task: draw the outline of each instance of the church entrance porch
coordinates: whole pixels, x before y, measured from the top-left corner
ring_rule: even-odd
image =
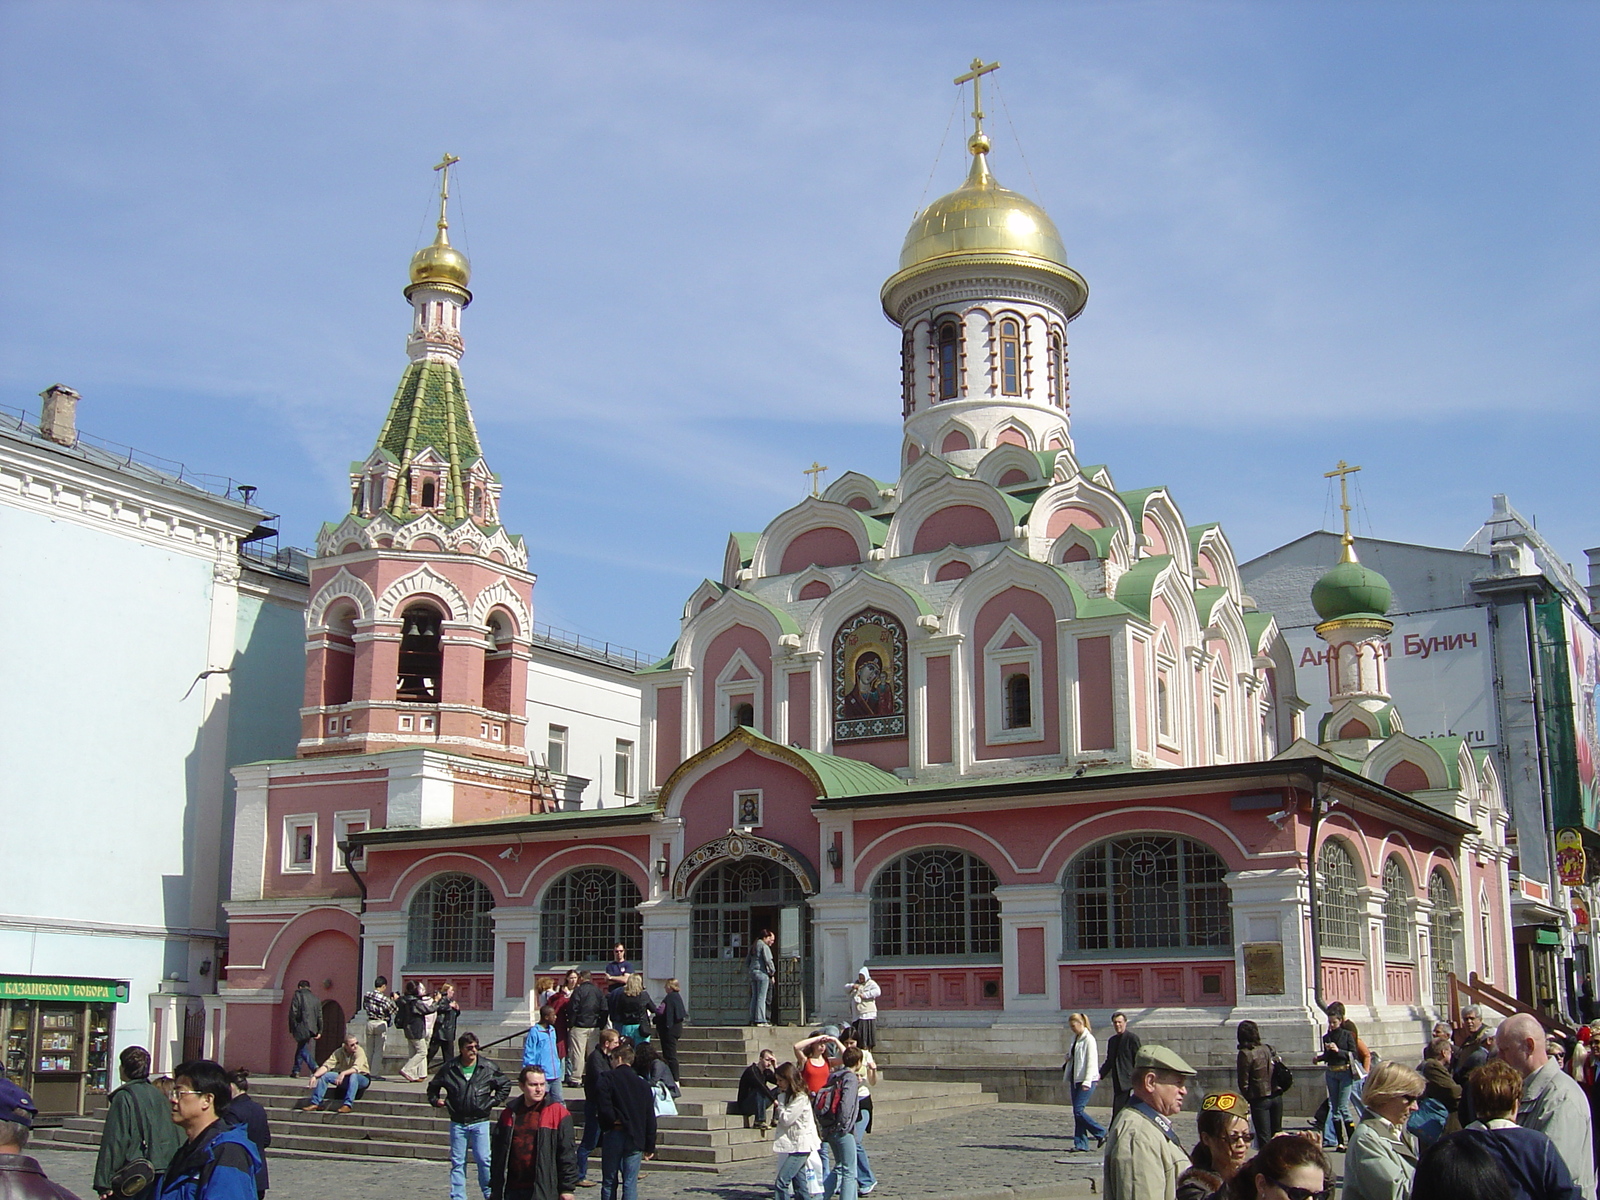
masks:
[[[801,883],[789,870],[769,860],[725,861],[708,869],[695,885],[691,895],[692,912],[690,982],[694,1020],[699,1024],[746,1024],[749,1020],[749,950],[762,931],[768,929],[779,935],[775,951],[779,972],[779,984],[768,997],[777,1007],[778,1023],[798,1020],[813,1009],[812,937],[810,915]]]

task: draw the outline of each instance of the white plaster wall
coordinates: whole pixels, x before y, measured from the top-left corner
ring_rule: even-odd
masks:
[[[582,659],[553,652],[535,644],[529,666],[527,746],[537,762],[544,762],[550,725],[568,727],[566,772],[592,780],[582,795],[582,808],[611,807],[638,801],[644,784],[641,687],[630,678],[619,678],[617,671],[585,664]],[[620,739],[634,742],[634,763],[630,797],[619,796],[614,789],[615,742]]]

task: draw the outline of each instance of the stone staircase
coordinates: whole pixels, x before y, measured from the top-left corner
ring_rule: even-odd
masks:
[[[730,1114],[739,1075],[764,1047],[772,1049],[781,1061],[792,1056],[792,1044],[810,1030],[781,1028],[689,1027],[680,1040],[678,1056],[683,1073],[677,1116],[659,1120],[657,1156],[645,1168],[713,1172],[770,1155],[769,1136],[744,1127],[744,1118]],[[424,1084],[408,1084],[395,1077],[372,1085],[351,1114],[294,1111],[292,1107],[310,1095],[303,1080],[263,1077],[252,1079],[251,1094],[267,1109],[272,1127],[271,1156],[448,1160],[448,1121],[441,1111],[426,1104]],[[995,1103],[999,1098],[976,1083],[906,1083],[884,1079],[874,1091],[874,1132],[882,1132],[949,1115],[953,1111]],[[104,1110],[34,1134],[36,1143],[64,1149],[98,1147]],[[520,1045],[511,1042],[488,1053],[510,1075],[520,1066]],[[581,1095],[567,1097],[581,1131]],[[598,1177],[599,1152],[591,1160],[591,1177]],[[385,1063],[393,1071],[399,1059]]]

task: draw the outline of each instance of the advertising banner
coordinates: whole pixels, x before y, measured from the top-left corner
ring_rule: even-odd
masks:
[[[1493,694],[1493,669],[1487,608],[1466,607],[1396,617],[1386,667],[1389,691],[1400,712],[1406,733],[1417,737],[1461,735],[1474,747],[1498,744],[1498,730]],[[1296,667],[1295,680],[1301,699],[1309,704],[1305,717],[1306,737],[1315,740],[1318,723],[1328,713],[1327,646],[1309,627],[1284,630]]]
[[[1592,829],[1600,828],[1600,784],[1597,780],[1597,766],[1600,762],[1600,726],[1597,721],[1597,683],[1600,679],[1600,635],[1569,608],[1566,613],[1566,639],[1570,655],[1569,678],[1575,741],[1578,801],[1583,823]]]

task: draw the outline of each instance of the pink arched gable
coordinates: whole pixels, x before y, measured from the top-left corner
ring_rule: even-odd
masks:
[[[941,453],[950,453],[972,449],[970,438],[963,432],[957,429],[947,434],[941,444]]]
[[[993,516],[983,509],[972,505],[954,505],[935,512],[925,519],[917,530],[912,549],[913,554],[927,553],[941,549],[948,545],[971,546],[990,544],[1002,540]]]
[[[701,688],[701,746],[711,745],[728,731],[717,727],[717,693],[715,683],[737,652],[742,651],[755,665],[761,677],[750,686],[761,693],[757,724],[763,726],[763,732],[770,728],[772,700],[767,678],[772,658],[772,649],[764,636],[753,628],[740,624],[722,632],[714,638],[704,653],[699,678],[705,681]]]
[[[1197,557],[1195,572],[1197,581],[1203,585],[1212,586],[1220,586],[1221,578],[1209,555],[1203,552]]]
[[[821,599],[831,594],[831,588],[827,582],[820,580],[811,580],[802,587],[797,598],[800,600]]]
[[[754,831],[757,836],[789,845],[816,865],[820,826],[810,812],[817,795],[807,776],[794,767],[746,748],[733,758],[714,767],[691,782],[678,809],[683,822],[686,853],[699,846],[727,834],[735,819],[733,796],[737,791],[761,790],[763,824]]]
[[[1164,535],[1158,523],[1151,517],[1147,515],[1143,518],[1142,529],[1149,544],[1149,553],[1153,555],[1162,555],[1170,552]]]
[[[1055,510],[1050,514],[1046,528],[1046,535],[1050,540],[1059,537],[1071,524],[1086,530],[1103,528],[1105,524],[1099,515],[1081,507],[1070,506]]]
[[[779,570],[779,574],[793,574],[810,566],[829,567],[859,563],[861,560],[856,540],[844,530],[830,525],[807,530],[790,541],[783,553]]]
[[[996,440],[996,445],[1003,445],[1008,444],[1024,448],[1028,447],[1025,435],[1013,427],[1008,427],[1001,431]]]
[[[369,856],[368,884],[371,910],[406,910],[418,888],[433,876],[446,873],[465,873],[482,882],[489,890],[496,906],[515,902],[500,866],[518,867],[515,862],[491,862],[472,851],[441,851],[426,848],[389,850]],[[515,842],[515,838],[484,833],[484,854],[491,857]]]
[[[545,890],[558,878],[570,871],[589,866],[597,866],[616,870],[629,879],[639,888],[642,896],[649,897],[650,886],[648,878],[639,863],[651,861],[651,839],[647,833],[636,836],[613,838],[609,845],[591,844],[543,847],[532,844],[525,846],[528,851],[548,850],[549,854],[535,865],[522,892],[521,905],[539,904]]]
[[[1018,468],[1013,468],[1003,473],[998,482],[998,486],[1003,488],[1028,482],[1030,477],[1026,471]]]
[[[1173,834],[1204,844],[1217,853],[1231,871],[1247,870],[1252,864],[1247,853],[1260,853],[1278,834],[1259,812],[1241,822],[1243,814],[1231,812],[1232,792],[1162,799],[1147,806],[1128,806],[1112,803],[1091,816],[1079,810],[1068,810],[1073,832],[1047,852],[1038,880],[1059,881],[1071,860],[1088,847],[1105,840],[1146,832]],[[1035,834],[1035,858],[1050,840]],[[1246,847],[1242,852],[1234,837]]]
[[[973,639],[974,652],[973,679],[977,758],[990,759],[1059,753],[1059,687],[1053,684],[1058,677],[1056,638],[1056,615],[1048,600],[1038,593],[1013,586],[989,601],[978,612]],[[983,648],[989,644],[1007,617],[1014,615],[1041,644],[1041,668],[1039,678],[1033,681],[1033,704],[1040,709],[1043,740],[992,746],[987,744],[986,711],[987,672],[983,659]]]
[[[1383,780],[1384,786],[1399,791],[1409,793],[1430,788],[1430,782],[1425,771],[1418,765],[1408,760],[1403,760],[1390,768]]]
[[[1014,858],[1019,848],[1028,846],[1025,818],[1015,835],[1020,840],[1012,846],[1007,843],[1008,831],[995,818],[1013,817],[1026,818],[1030,814],[1012,813],[965,813],[957,820],[930,819],[926,821],[907,822],[903,820],[855,821],[853,838],[857,848],[870,847],[855,870],[855,888],[869,892],[876,875],[893,859],[907,852],[927,848],[950,847],[971,853],[986,863],[995,873],[1002,886],[1037,880],[1017,873],[995,841],[1009,850]],[[1041,809],[1031,824],[1036,838],[1041,820],[1055,820],[1058,815]]]

